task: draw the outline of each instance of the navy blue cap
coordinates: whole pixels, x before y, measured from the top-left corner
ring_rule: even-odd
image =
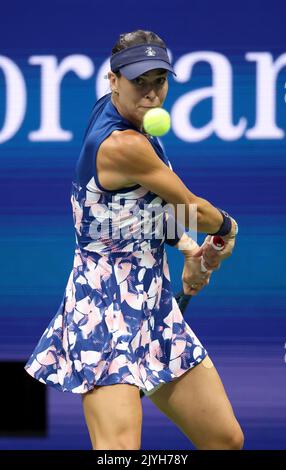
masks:
[[[116,72],[120,71],[125,78],[132,80],[150,70],[157,69],[164,69],[169,71],[176,75],[170,61],[166,48],[163,47],[156,44],[151,44],[145,43],[126,48],[118,52],[111,56],[110,63],[112,72]]]

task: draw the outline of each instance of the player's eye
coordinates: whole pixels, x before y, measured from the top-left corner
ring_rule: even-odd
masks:
[[[166,79],[166,77],[161,77],[157,79],[157,83],[160,85],[163,85],[165,83]]]
[[[144,85],[144,80],[142,78],[138,77],[133,80],[133,81],[136,85],[140,86]]]
[[[134,84],[140,87],[146,86],[149,85],[143,78],[139,77],[138,77],[133,80],[132,80]],[[160,86],[164,85],[165,81],[166,81],[166,77],[160,77],[155,80],[155,84]]]

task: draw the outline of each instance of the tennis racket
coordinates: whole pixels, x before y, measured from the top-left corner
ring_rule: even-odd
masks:
[[[175,298],[182,314],[184,313],[192,296],[184,293],[183,289],[175,295]],[[212,236],[210,242],[210,243],[212,247],[215,251],[221,251],[224,247],[224,240],[219,236]],[[206,273],[207,269],[204,263],[203,257],[202,256],[201,263],[201,271]],[[141,389],[140,391],[140,398],[142,398],[145,396],[143,391]]]

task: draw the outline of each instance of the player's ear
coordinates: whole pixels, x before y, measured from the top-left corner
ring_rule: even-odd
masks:
[[[109,80],[110,84],[110,87],[111,91],[115,91],[117,88],[117,82],[118,78],[117,77],[114,73],[110,71],[107,76]]]

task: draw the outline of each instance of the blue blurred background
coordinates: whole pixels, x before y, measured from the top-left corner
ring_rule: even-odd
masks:
[[[212,277],[209,287],[192,300],[185,317],[213,358],[244,432],[246,449],[286,449],[285,357],[286,335],[285,292],[286,285],[284,245],[285,241],[286,183],[285,136],[286,94],[285,1],[242,1],[238,2],[203,0],[153,2],[72,0],[12,2],[1,4],[0,27],[0,126],[1,256],[0,361],[26,361],[44,330],[58,309],[73,262],[74,236],[70,197],[71,183],[89,113],[96,99],[108,90],[108,82],[103,78],[112,48],[120,33],[140,29],[153,30],[165,40],[178,71],[177,79],[170,78],[168,96],[164,106],[172,113],[173,129],[162,140],[174,169],[193,192],[230,212],[238,220],[240,231],[235,252]],[[48,388],[48,431],[45,437],[0,436],[0,449],[91,449],[82,413],[80,397]],[[192,449],[188,439],[145,397],[142,449]],[[181,254],[167,248],[174,290],[180,289],[183,260]],[[208,87],[209,91],[191,108],[190,99]],[[8,395],[11,384],[2,374],[1,387]],[[56,70],[59,66],[62,76],[57,87]]]

